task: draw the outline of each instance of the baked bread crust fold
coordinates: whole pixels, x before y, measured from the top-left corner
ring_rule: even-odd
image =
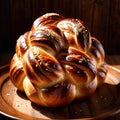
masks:
[[[31,29],[31,30],[20,36],[17,41],[16,46],[16,51],[11,61],[10,68],[10,75],[12,83],[20,90],[25,92],[29,99],[33,102],[40,105],[50,107],[56,107],[65,105],[71,103],[75,99],[80,99],[86,97],[95,92],[96,88],[104,82],[106,77],[107,71],[105,60],[105,55],[103,47],[99,40],[94,37],[92,37],[89,31],[82,21],[72,18],[66,18],[58,14],[54,13],[48,13],[35,20]]]

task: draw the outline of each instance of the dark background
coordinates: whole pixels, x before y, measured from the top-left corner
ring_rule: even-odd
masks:
[[[120,55],[120,0],[0,0],[0,65],[3,65],[4,61],[7,61],[7,63],[9,63],[9,59],[7,60],[1,58],[8,58],[6,57],[11,58],[11,54],[10,57],[8,57],[10,53],[14,53],[16,41],[20,35],[31,29],[32,24],[35,19],[44,14],[50,12],[54,12],[59,13],[65,16],[66,17],[72,17],[80,19],[84,21],[88,27],[92,35],[96,37],[100,40],[104,47],[107,55]],[[0,119],[3,120],[8,120],[8,118],[0,114]],[[117,118],[107,118],[110,120],[118,120],[120,117],[119,115],[115,117]],[[5,57],[1,57],[5,52]]]
[[[54,12],[59,13],[65,16],[66,17],[72,17],[80,19],[84,21],[84,22],[88,27],[92,35],[93,36],[97,37],[102,43],[105,49],[106,54],[120,54],[120,0],[0,0],[0,53],[9,53],[14,52],[16,41],[20,35],[27,31],[31,28],[33,21],[40,16],[46,13],[50,12]]]

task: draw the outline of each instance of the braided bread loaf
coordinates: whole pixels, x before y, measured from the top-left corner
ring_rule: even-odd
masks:
[[[75,19],[71,18],[65,18],[59,14],[53,13],[49,13],[42,16],[35,20],[32,27],[30,31],[27,32],[23,35],[18,38],[16,45],[16,52],[13,57],[11,61],[10,68],[10,75],[12,83],[20,90],[25,92],[29,99],[33,102],[43,106],[55,107],[64,105],[69,103],[75,99],[79,99],[88,96],[95,91],[97,87],[103,83],[106,77],[107,72],[106,68],[105,59],[104,61],[105,55],[104,50],[100,42],[95,38],[91,37],[90,33],[80,20]]]

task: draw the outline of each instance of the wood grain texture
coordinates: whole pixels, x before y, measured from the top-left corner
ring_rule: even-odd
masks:
[[[120,1],[118,0],[113,0],[115,1],[111,1],[111,4],[110,9],[111,7],[110,12],[110,16],[109,31],[109,37],[107,42],[109,45],[109,51],[110,53],[114,53],[118,51],[119,54],[120,52]]]
[[[107,51],[108,43],[107,45],[108,35],[109,31],[108,33],[109,22],[109,14],[110,4],[109,0],[104,0],[106,1],[102,0],[97,0],[93,2],[93,6],[91,18],[91,31],[93,36],[97,36],[97,37],[101,42],[104,46],[105,50],[106,51]],[[108,17],[106,17],[107,15]]]
[[[11,33],[11,41],[10,41],[12,46],[10,47],[15,47],[16,40],[17,40],[19,36],[25,32],[29,31],[30,30],[31,16],[31,9],[30,0],[10,0],[10,16],[11,16],[10,20],[10,24],[11,28],[10,27]]]
[[[8,65],[0,67],[0,102],[0,114],[3,114],[9,116],[7,117],[1,115],[2,119],[8,119],[8,117],[15,119],[35,120],[48,119],[52,120],[53,119],[73,119],[92,120],[118,120],[120,117],[120,94],[119,92],[120,88],[120,84],[116,85],[106,84],[104,84],[96,90],[97,91],[88,98],[81,100],[74,101],[70,104],[63,107],[57,108],[50,108],[39,106],[35,104],[31,103],[25,95],[25,94],[17,90],[15,87],[11,82],[9,75],[9,66]],[[109,71],[110,69],[108,68],[109,74],[115,76],[119,76],[117,79],[120,83],[120,75],[114,68],[112,72]],[[112,73],[114,72],[115,74]]]
[[[72,17],[83,20],[84,22],[88,27],[92,35],[93,36],[97,37],[102,43],[104,47],[107,54],[120,54],[120,39],[119,41],[120,33],[120,0],[68,0],[18,0],[1,0],[0,3],[0,31],[0,52],[5,52],[5,51],[9,52],[14,51],[16,41],[19,36],[30,29],[34,20],[40,16],[46,13],[50,12],[54,12],[59,13],[65,16],[66,17]]]
[[[49,12],[49,0],[43,0],[45,1],[37,0],[32,0],[31,3],[31,14],[32,22],[34,22],[35,18],[37,18],[42,15],[48,12]]]

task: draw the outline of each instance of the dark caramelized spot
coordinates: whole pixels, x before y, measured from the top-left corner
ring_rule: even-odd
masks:
[[[46,62],[48,67],[52,68],[56,70],[60,70],[60,66],[56,63],[53,61],[49,60],[47,61]]]
[[[47,77],[43,74],[43,72],[41,72],[41,68],[39,67],[39,63],[36,61],[34,54],[32,51],[29,51],[29,53],[28,53],[28,59],[31,66],[33,70],[35,73],[31,73],[31,74],[34,74],[37,73],[37,76],[39,76],[42,79],[44,80],[44,79],[47,79]],[[28,73],[28,77],[30,73]],[[35,78],[37,78],[35,77]],[[31,76],[31,75],[30,75]],[[37,80],[37,79],[36,80]]]
[[[48,46],[51,47],[51,48],[56,50],[56,42],[53,37],[51,37],[52,36],[45,31],[45,30],[40,30],[36,32],[36,31],[32,33],[30,37],[31,39],[30,40],[31,40],[31,43],[33,45],[41,46],[42,47],[44,45],[44,48],[45,46],[47,47]],[[51,39],[52,38],[52,39]]]
[[[54,72],[48,68],[48,67],[43,64],[40,65],[40,66],[42,70],[48,74],[50,73],[51,75],[51,73],[54,74]]]
[[[96,48],[100,53],[103,57],[105,56],[104,49],[101,43],[100,44],[100,40],[99,42],[96,38],[92,37],[92,46]]]
[[[43,89],[42,88],[42,92],[45,98],[46,97],[50,97],[55,96],[58,98],[56,99],[61,98],[62,98],[66,96],[67,96],[68,93],[71,87],[71,83],[65,82],[61,82],[61,83],[54,85],[54,86]]]
[[[16,80],[19,76],[20,75],[23,73],[24,73],[23,68],[21,66],[20,68],[16,68],[13,76],[13,79]]]
[[[79,32],[77,36],[78,41],[78,45],[79,44],[83,47],[81,48],[85,48],[85,43],[84,36],[82,32]]]
[[[86,81],[88,76],[87,77],[87,73],[85,71],[78,68],[74,66],[73,67],[73,71],[72,69],[73,74],[78,76],[79,78],[83,78],[81,79],[77,79],[77,81],[82,81],[80,82],[85,81]]]
[[[66,60],[70,62],[74,62],[73,63],[84,65],[83,66],[88,63],[89,59],[88,60],[85,56],[79,55],[70,55],[66,57]]]
[[[26,62],[25,70],[26,68],[26,73],[28,77],[32,82],[33,80],[33,83],[35,83],[37,79],[35,75],[32,73],[30,68],[28,64]]]
[[[90,51],[95,58],[98,58],[98,51],[94,48],[92,47],[90,50]]]
[[[91,72],[95,74],[96,72],[96,62],[95,64],[94,60],[91,59],[86,55],[78,50],[74,49],[75,48],[70,48],[69,50],[69,54],[66,58],[66,62],[67,61],[69,65],[74,64],[78,65],[83,66],[91,70]]]
[[[53,62],[50,62],[49,66],[55,69],[58,69],[59,68],[58,65]]]

